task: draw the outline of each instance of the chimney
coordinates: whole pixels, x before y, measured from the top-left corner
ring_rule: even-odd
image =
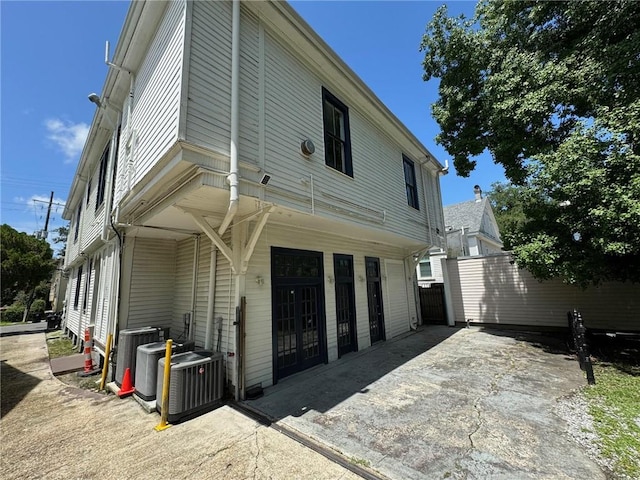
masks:
[[[476,202],[480,202],[482,199],[482,191],[479,185],[475,185],[474,188],[475,200]]]

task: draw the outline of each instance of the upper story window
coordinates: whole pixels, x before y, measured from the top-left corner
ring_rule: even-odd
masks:
[[[97,187],[96,192],[96,204],[95,208],[97,211],[104,201],[107,171],[110,148],[109,144],[107,144],[100,161],[99,170],[99,175]]]
[[[417,187],[416,179],[414,162],[403,156],[403,162],[406,191],[408,205],[414,208],[419,210],[418,192]]]
[[[327,90],[322,88],[323,102],[324,137],[325,157],[325,161],[326,165],[350,176],[353,177],[349,123],[348,108]]]
[[[86,200],[86,204],[88,205],[90,201],[90,197],[91,193],[92,182],[91,178],[89,178],[87,186]]]
[[[430,260],[422,260],[419,265],[420,273],[420,277],[423,278],[430,278],[433,276],[432,273],[431,263]]]
[[[80,223],[82,211],[82,202],[81,200],[77,210],[75,218],[74,227],[74,243],[77,242],[80,227]]]

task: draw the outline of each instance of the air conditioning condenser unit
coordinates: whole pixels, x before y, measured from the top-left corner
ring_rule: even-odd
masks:
[[[168,410],[167,418],[169,422],[175,422],[189,416],[202,413],[216,406],[221,402],[223,395],[223,357],[221,353],[203,350],[173,355],[171,359]],[[165,359],[161,358],[158,363],[157,382],[156,390],[157,394],[156,408],[160,413],[162,408],[161,400],[164,378],[164,371]]]
[[[156,342],[138,346],[136,355],[135,394],[136,395],[146,401],[153,401],[156,397],[156,391],[158,364],[159,359],[165,357],[166,353],[166,342]],[[182,343],[173,342],[172,346],[172,355],[194,350],[196,344],[192,341]]]
[[[116,370],[115,381],[118,387],[122,387],[122,382],[126,368],[130,369],[131,380],[135,382],[136,358],[137,350],[138,346],[159,341],[161,329],[160,327],[144,327],[140,328],[125,329],[120,331],[118,338],[116,362]]]

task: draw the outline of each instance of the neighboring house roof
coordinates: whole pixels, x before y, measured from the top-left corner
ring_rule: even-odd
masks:
[[[483,197],[480,201],[472,200],[442,207],[443,208],[445,227],[451,227],[457,229],[464,227],[468,228],[470,232],[480,232],[482,219],[488,199]]]

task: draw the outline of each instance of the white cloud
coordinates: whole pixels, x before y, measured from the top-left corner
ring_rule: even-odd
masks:
[[[66,157],[65,163],[69,163],[76,159],[82,150],[89,131],[89,125],[82,123],[75,123],[58,119],[46,119],[45,126],[48,132],[47,137],[50,140],[63,152]]]

